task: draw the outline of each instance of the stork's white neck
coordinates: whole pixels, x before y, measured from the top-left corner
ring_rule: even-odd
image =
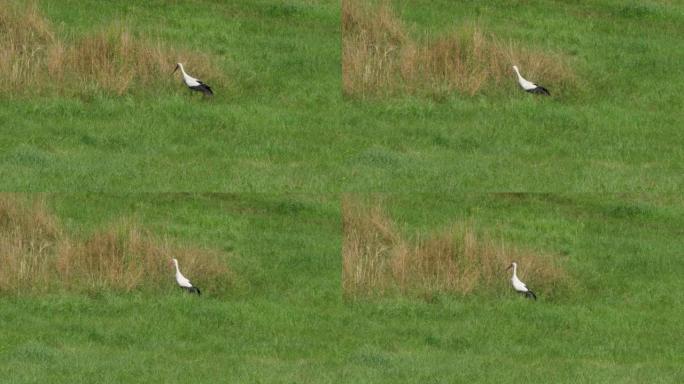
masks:
[[[515,264],[513,264],[513,277],[516,278],[517,278],[517,265]]]
[[[187,74],[184,70],[184,68],[182,64],[180,63],[178,63],[178,65],[181,71],[184,76],[187,76]]]
[[[180,273],[179,269],[178,262],[175,258],[173,261],[175,266],[176,272],[179,273]],[[181,69],[182,71],[182,66]]]
[[[519,72],[518,68],[517,67],[513,67],[513,68],[517,75],[518,79],[523,80],[524,80]],[[182,70],[182,65],[181,68]]]

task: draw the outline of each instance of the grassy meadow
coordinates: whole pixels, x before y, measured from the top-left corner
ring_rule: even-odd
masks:
[[[419,84],[416,92],[353,93],[347,96],[342,131],[358,142],[359,151],[347,161],[355,178],[346,187],[353,190],[398,191],[472,191],[623,192],[628,191],[679,192],[682,184],[682,142],[681,119],[683,82],[682,43],[671,37],[683,33],[683,8],[670,2],[656,1],[637,4],[608,1],[594,1],[575,4],[555,1],[464,3],[457,5],[450,1],[406,1],[391,1],[404,30],[417,45],[427,45],[474,23],[485,34],[491,34],[503,44],[513,43],[524,53],[530,50],[562,63],[571,73],[545,77],[532,73],[519,63],[523,75],[542,85],[547,84],[553,96],[549,98],[535,98],[520,92],[511,69],[509,82],[484,87],[472,97],[463,97],[464,92],[446,92],[443,86],[425,89]],[[570,85],[553,87],[549,83],[562,75],[576,79]],[[523,58],[535,65],[533,58],[513,52],[511,59]],[[396,43],[385,49],[394,52],[404,46]]]
[[[39,11],[66,45],[78,46],[79,39],[111,30],[123,29],[135,39],[150,41],[151,49],[159,42],[168,48],[163,55],[151,55],[152,59],[167,58],[166,68],[156,68],[146,73],[159,75],[140,88],[133,84],[123,93],[75,80],[67,81],[74,68],[64,68],[66,79],[59,90],[46,89],[26,90],[19,86],[3,91],[0,113],[4,134],[0,140],[0,176],[4,190],[41,191],[108,191],[127,192],[150,191],[226,191],[255,192],[328,190],[335,177],[326,173],[339,161],[328,145],[335,139],[329,135],[339,124],[340,94],[339,11],[337,2],[217,1],[152,1],[141,4],[123,0],[103,4],[98,1],[37,1]],[[206,56],[199,60],[200,67],[187,65],[187,71],[213,87],[216,95],[210,101],[191,94],[181,82],[179,73],[171,74],[178,59],[193,62],[192,52]],[[97,58],[108,63],[117,52],[102,48]],[[116,71],[106,72],[108,81],[115,82]],[[128,72],[123,65],[122,76]]]
[[[188,275],[204,292],[200,298],[182,293],[175,286],[169,269],[167,290],[155,293],[96,290],[85,293],[1,294],[0,372],[7,383],[54,382],[183,382],[191,378],[198,382],[352,382],[356,383],[431,382],[641,382],[674,383],[682,380],[682,296],[680,280],[684,205],[681,196],[601,195],[473,194],[449,196],[429,194],[383,195],[387,211],[405,235],[434,232],[464,218],[502,242],[559,256],[559,265],[574,278],[571,287],[549,293],[537,276],[525,274],[525,281],[538,292],[539,301],[530,302],[509,291],[469,294],[436,294],[426,298],[397,295],[374,298],[344,298],[341,289],[341,214],[338,196],[314,195],[136,194],[132,195],[60,194],[44,196],[47,205],[73,237],[85,236],[121,217],[129,217],[158,235],[221,252],[232,273],[229,288],[218,287],[200,275]]]
[[[122,93],[67,79],[74,68],[63,68],[64,81],[58,89],[15,86],[3,89],[0,113],[4,134],[0,138],[0,186],[6,190],[37,191],[196,192],[316,192],[369,191],[434,192],[475,191],[618,192],[630,191],[675,192],[682,189],[682,132],[678,123],[682,108],[682,42],[672,37],[683,34],[682,7],[664,1],[632,5],[600,0],[580,5],[543,1],[524,3],[453,4],[449,1],[398,1],[390,3],[414,42],[438,39],[471,24],[500,43],[518,46],[532,64],[536,52],[570,72],[532,78],[548,85],[553,95],[550,99],[533,98],[517,89],[513,72],[501,73],[498,84],[474,95],[440,91],[372,97],[342,95],[340,3],[336,1],[192,1],[132,3],[124,0],[110,1],[37,1],[38,8],[64,46],[77,46],[80,39],[118,28],[143,42],[163,43],[167,50],[146,60],[168,59],[168,65],[144,73],[154,78],[140,87],[126,79],[128,89]],[[192,97],[172,72],[176,57],[191,59],[193,53],[204,55],[189,72],[213,86],[217,94],[210,100]],[[521,65],[522,75],[533,76]]]
[[[684,295],[682,287],[684,240],[682,97],[684,81],[684,7],[676,2],[651,0],[635,3],[601,0],[574,3],[545,0],[473,2],[397,0],[375,2],[312,0],[180,0],[174,1],[10,0],[0,11],[0,178],[0,205],[0,383],[54,383],[452,383],[456,382],[675,383],[684,381]],[[392,255],[374,283],[349,290],[350,272],[373,264],[349,263],[348,250]],[[216,91],[211,99],[190,94],[173,70],[177,60]],[[521,262],[519,273],[540,299],[531,303],[509,289],[505,269],[512,257]],[[551,98],[534,97],[518,90],[510,60],[517,60],[523,75],[551,90]],[[200,298],[178,290],[167,258],[178,257],[183,271],[203,291]],[[362,206],[350,220],[345,203]],[[350,17],[349,6],[367,7]]]

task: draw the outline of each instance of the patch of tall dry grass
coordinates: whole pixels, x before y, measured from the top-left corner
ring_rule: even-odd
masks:
[[[388,216],[380,203],[361,203],[347,196],[343,199],[342,208],[344,233],[342,254],[343,270],[342,282],[344,294],[348,297],[367,297],[399,294],[429,298],[440,293],[466,295],[474,292],[511,293],[510,274],[505,268],[514,260],[521,266],[520,277],[543,295],[548,296],[568,282],[567,275],[552,255],[520,249],[495,242],[486,236],[478,235],[471,224],[461,223],[449,229],[413,240],[407,239]]]
[[[0,73],[5,91],[14,94],[36,94],[53,92],[59,94],[72,93],[81,94],[99,90],[120,95],[137,89],[152,88],[157,89],[165,84],[173,83],[171,75],[176,62],[182,62],[208,79],[221,79],[221,74],[212,66],[209,55],[197,52],[186,51],[166,46],[160,42],[134,35],[123,25],[113,24],[96,32],[74,39],[61,38],[33,1],[23,2],[11,2],[0,8]]]
[[[497,88],[513,88],[518,86],[511,66],[517,64],[529,78],[538,81],[551,89],[572,88],[574,77],[570,69],[558,56],[535,51],[510,42],[505,42],[473,26],[466,26],[455,32],[423,41],[418,41],[410,36],[408,29],[397,16],[386,1],[375,4],[358,0],[342,0],[342,15],[343,51],[342,57],[343,91],[347,96],[383,96],[402,93],[441,96],[453,92],[458,92],[469,95]]]
[[[175,271],[169,263],[171,257],[177,258],[184,273],[201,287],[213,287],[213,291],[219,291],[230,285],[231,275],[219,252],[187,246],[180,246],[159,238],[130,222],[123,222],[96,232],[84,239],[69,235],[46,207],[44,200],[39,199],[29,202],[17,196],[2,194],[0,198],[0,294],[26,294],[67,291],[78,292],[115,291],[119,292],[144,291],[164,291],[175,288]]]

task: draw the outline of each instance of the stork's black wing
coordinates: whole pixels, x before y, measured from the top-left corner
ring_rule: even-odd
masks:
[[[527,92],[535,94],[550,96],[550,92],[545,88],[541,86],[536,86],[538,87],[528,90]]]
[[[189,87],[192,89],[203,93],[208,96],[212,96],[213,94],[213,92],[209,86],[205,84],[200,81],[198,81],[199,85],[197,86]]]
[[[193,293],[197,294],[198,296],[201,295],[199,288],[192,286],[194,287],[180,287],[182,288],[187,292],[192,294]]]

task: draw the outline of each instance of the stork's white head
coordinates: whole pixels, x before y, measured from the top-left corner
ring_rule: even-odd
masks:
[[[182,63],[177,63],[177,64],[173,72],[174,74],[180,67],[181,71],[183,71],[183,67]]]
[[[517,72],[519,72],[519,70],[517,66],[515,65],[514,64],[512,68]]]
[[[507,270],[511,268],[517,268],[517,264],[516,262],[512,262],[507,269]]]
[[[169,261],[169,266],[174,267],[174,265],[177,269],[178,265],[178,262],[176,258],[171,258]]]

